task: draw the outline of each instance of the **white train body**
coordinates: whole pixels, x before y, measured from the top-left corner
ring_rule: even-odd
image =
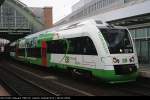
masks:
[[[117,26],[111,26],[105,23],[100,22],[100,21],[93,20],[89,20],[87,21],[79,22],[61,27],[57,28],[50,29],[25,37],[22,41],[37,37],[41,39],[41,35],[46,34],[52,35],[52,39],[48,40],[49,37],[43,37],[43,41],[53,41],[62,40],[66,41],[67,46],[66,49],[65,53],[60,53],[49,51],[52,53],[47,53],[48,60],[49,64],[55,64],[64,68],[64,69],[69,67],[73,69],[81,70],[85,70],[92,73],[95,76],[109,81],[113,83],[114,82],[124,82],[131,81],[135,80],[138,74],[138,68],[139,68],[137,56],[134,44],[131,35],[128,30],[128,29],[123,27]],[[71,45],[74,44],[76,48],[71,51],[70,48],[73,46]],[[87,48],[83,46],[87,46],[88,44],[88,48]],[[73,43],[74,40],[77,44]],[[84,38],[86,42],[83,42]],[[12,53],[11,53],[11,55],[16,55]],[[47,42],[47,46],[48,46],[48,42]],[[50,49],[49,47],[46,49]],[[82,48],[82,50],[79,49]]]
[[[69,29],[69,28],[65,30],[59,31],[58,30],[57,35],[54,36],[53,40],[64,39],[79,37],[86,37],[84,36],[90,37],[94,44],[97,51],[98,55],[74,55],[68,54],[67,57],[68,55],[70,59],[70,63],[67,64],[75,65],[78,64],[83,66],[87,68],[91,68],[107,70],[114,70],[114,65],[119,65],[132,64],[136,64],[137,68],[138,66],[138,61],[136,52],[134,44],[130,34],[129,32],[128,34],[130,37],[133,48],[133,53],[126,53],[110,54],[110,52],[107,44],[105,39],[102,34],[98,28],[103,29],[111,28],[106,24],[96,24],[96,22],[92,20],[87,22],[79,23],[76,27],[76,28]],[[59,63],[64,56],[64,53],[63,55],[59,54],[52,54],[52,62]],[[115,63],[113,62],[113,58],[117,58],[120,62],[119,63]],[[127,28],[121,27],[117,27],[117,26],[113,28],[116,29],[123,29],[127,30]],[[130,62],[129,60],[132,56],[133,57],[135,58],[134,62]],[[64,60],[62,63],[62,64],[66,64]],[[123,61],[126,59],[128,61]]]

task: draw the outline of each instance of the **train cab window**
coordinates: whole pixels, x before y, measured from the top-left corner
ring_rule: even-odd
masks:
[[[101,32],[105,39],[111,54],[115,54],[128,53],[133,53],[133,47],[132,43],[131,38],[128,31],[125,29],[111,29],[107,28],[109,29],[105,28],[107,29],[100,29]]]

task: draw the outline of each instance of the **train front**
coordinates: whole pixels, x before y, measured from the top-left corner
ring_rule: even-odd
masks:
[[[105,70],[112,69],[114,70],[110,73],[107,73],[105,78],[111,83],[119,83],[126,82],[135,81],[138,75],[138,68],[139,68],[137,55],[136,52],[132,37],[128,30],[124,28],[100,28],[100,30],[103,36],[108,48],[109,54],[111,56],[105,57],[107,58],[101,59],[105,62],[104,66]]]

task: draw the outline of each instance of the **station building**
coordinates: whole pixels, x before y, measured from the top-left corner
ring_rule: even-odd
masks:
[[[28,9],[33,13],[36,18],[37,19],[42,23],[44,24],[45,28],[49,28],[53,26],[53,8],[51,7],[43,7],[45,8],[37,7],[29,7]]]
[[[16,40],[30,34],[36,33],[35,32],[43,30],[43,29],[51,27],[53,23],[52,20],[53,15],[52,14],[52,7],[37,8],[29,7],[23,3],[18,0],[3,0],[3,1],[0,7],[0,38],[6,39],[12,41]],[[0,40],[0,44],[3,44],[1,42]]]
[[[52,11],[52,7],[36,8],[38,7],[29,7],[23,3],[18,0],[0,0],[0,54],[4,52],[4,49],[6,52],[9,47],[6,47],[6,43],[7,44],[14,41],[24,37],[30,34],[33,34],[39,31],[52,27],[53,21],[52,22],[53,18]]]
[[[72,13],[67,16],[61,20],[56,23],[55,22],[55,26],[65,24],[70,22],[73,21],[89,18],[94,18],[105,21],[106,22],[115,25],[123,26],[128,27],[131,33],[135,43],[137,51],[140,64],[150,64],[150,0],[80,0],[79,2],[72,6]]]

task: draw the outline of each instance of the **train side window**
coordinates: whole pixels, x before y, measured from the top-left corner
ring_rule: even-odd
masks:
[[[30,57],[40,58],[41,56],[41,48],[27,48],[27,56]]]
[[[69,39],[68,38],[69,44],[69,52],[67,53],[71,54],[75,54],[86,55],[97,55],[97,52],[95,46],[93,42],[90,38],[86,36],[87,37],[80,37]]]
[[[88,37],[86,37],[85,40],[85,49],[84,47],[85,51],[85,54],[90,55],[97,55],[97,52],[94,44],[92,40]]]
[[[34,57],[39,58],[41,58],[41,48],[34,48],[33,53],[34,51]]]
[[[50,53],[63,54],[67,53],[68,54],[85,55],[97,55],[97,52],[93,42],[90,38],[86,36],[87,37],[80,37],[72,38],[61,40],[55,40],[47,42],[48,46],[47,52]],[[67,52],[67,42],[69,45],[69,49]]]
[[[25,56],[25,48],[22,48],[18,50],[18,55],[21,56]]]
[[[66,40],[55,40],[51,41],[48,41],[47,44],[48,45],[47,52],[50,53],[63,54],[65,54],[66,53],[67,45],[65,41]]]
[[[16,46],[11,46],[9,50],[11,51],[9,52],[15,52],[16,50]]]

